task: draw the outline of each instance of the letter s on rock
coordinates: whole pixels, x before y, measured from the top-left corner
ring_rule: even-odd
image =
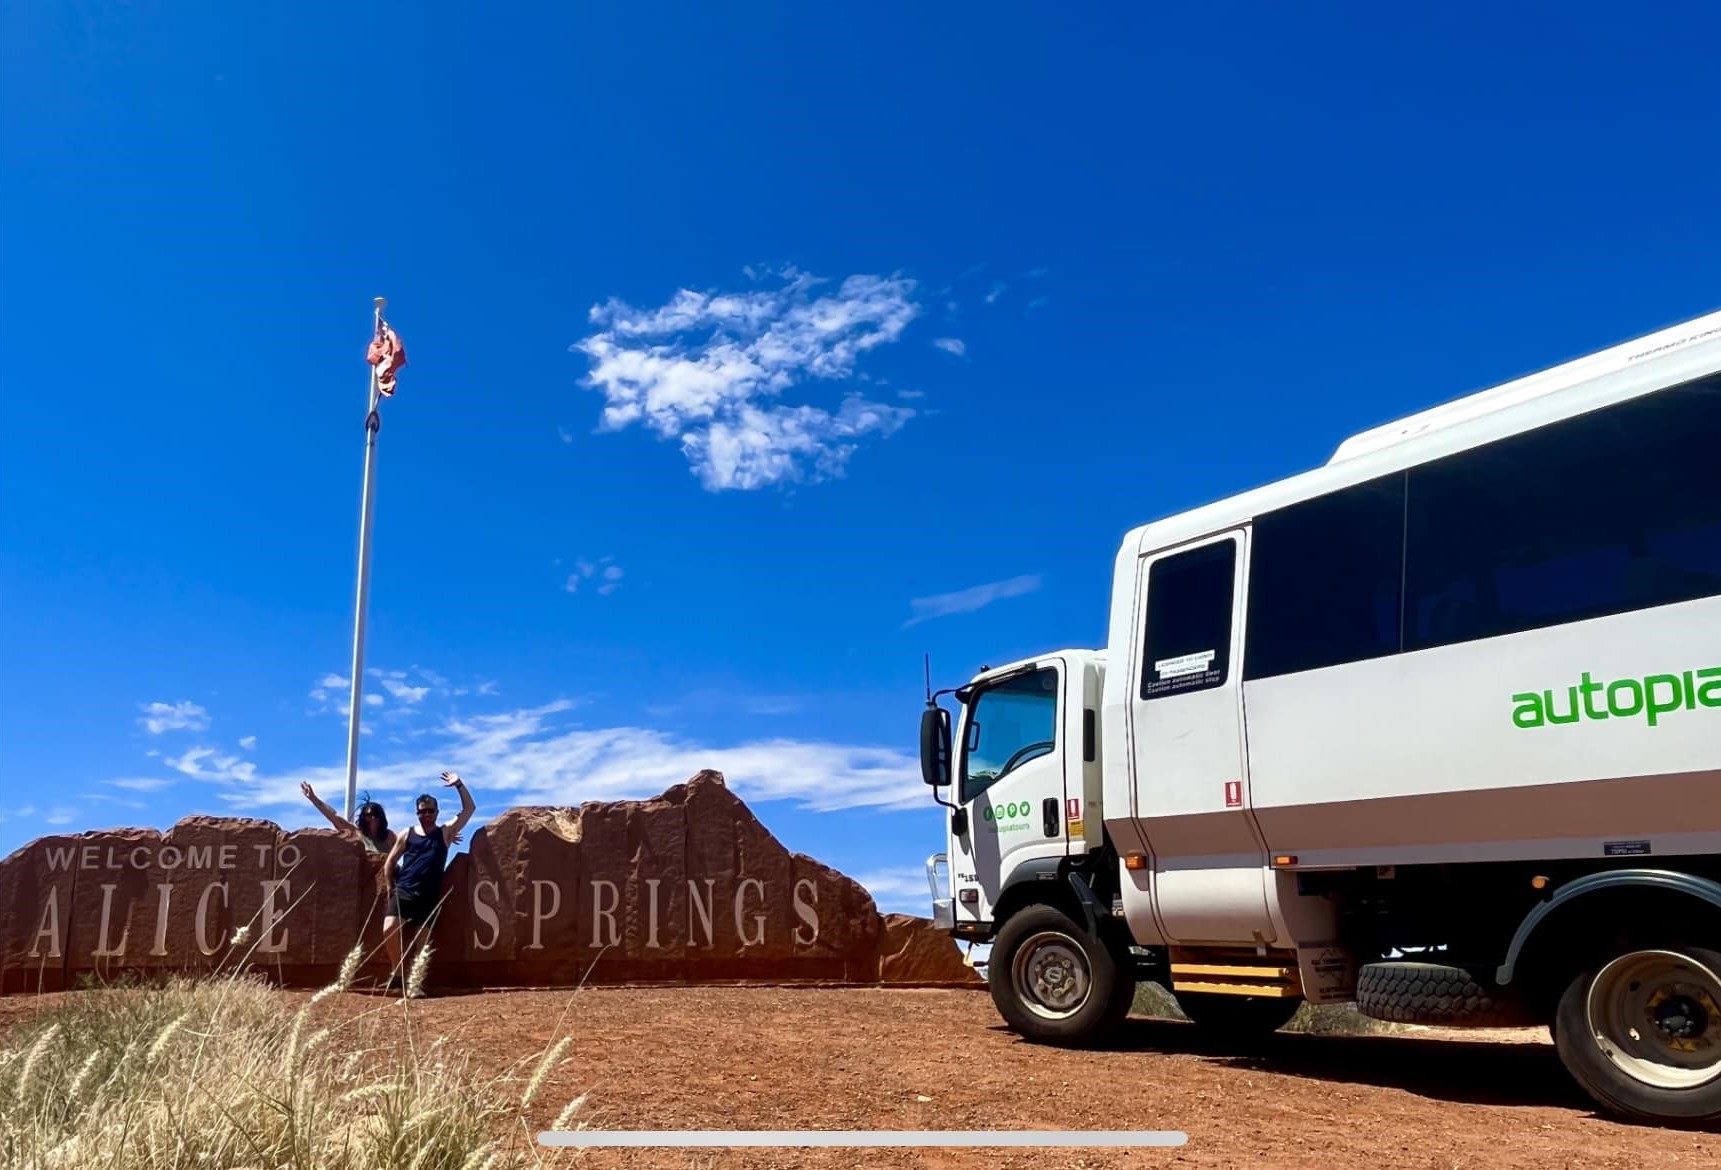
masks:
[[[482,922],[490,927],[491,937],[488,943],[480,941],[477,929],[473,932],[473,944],[480,950],[488,950],[493,948],[499,940],[500,926],[496,910],[481,899],[480,892],[485,885],[491,888],[494,897],[499,897],[499,890],[496,882],[492,879],[484,879],[475,883],[473,890],[473,913]]]
[[[811,927],[811,937],[803,937],[801,927],[797,927],[794,933],[795,942],[810,944],[817,941],[819,930],[817,914],[811,903],[803,901],[801,892],[803,885],[812,892],[812,904],[817,902],[817,886],[811,879],[803,878],[796,881],[793,894],[793,903],[796,916],[805,924]]]

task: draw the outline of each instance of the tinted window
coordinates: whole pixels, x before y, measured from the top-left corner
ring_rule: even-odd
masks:
[[[1221,686],[1227,679],[1230,654],[1236,543],[1229,539],[1155,561],[1149,570],[1146,633],[1141,690],[1143,700]]]
[[[1255,520],[1251,542],[1248,622],[1244,677],[1261,678],[1394,654],[1399,650],[1404,518],[1404,478],[1395,474],[1266,514]]]
[[[1721,380],[1713,377],[1413,469],[1408,475],[1405,632],[1404,649],[1415,650],[1721,594]]]
[[[1022,764],[1050,753],[1056,740],[1058,675],[1054,669],[1048,668],[1005,680],[981,692],[975,699],[972,714],[966,726],[963,760],[962,801],[969,801]]]

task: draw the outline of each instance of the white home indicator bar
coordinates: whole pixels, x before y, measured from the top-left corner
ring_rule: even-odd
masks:
[[[577,1131],[543,1131],[537,1136],[539,1145],[563,1147],[972,1147],[1092,1147],[1185,1146],[1188,1134],[1176,1131],[628,1131],[581,1130]]]

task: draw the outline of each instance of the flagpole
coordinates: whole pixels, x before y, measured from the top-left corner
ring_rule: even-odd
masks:
[[[379,403],[379,367],[373,364],[371,369],[369,399],[365,425],[366,435],[351,668],[349,722],[346,767],[347,786],[345,816],[349,821],[353,820],[356,797],[365,622],[370,573],[371,536],[374,499],[374,463],[377,432],[380,426]],[[374,327],[378,335],[381,331],[385,298],[377,296],[374,301]]]

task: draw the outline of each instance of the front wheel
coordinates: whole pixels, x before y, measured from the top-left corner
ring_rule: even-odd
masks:
[[[1119,963],[1107,945],[1063,911],[1047,904],[1025,908],[1009,919],[996,936],[990,957],[988,981],[993,1001],[1007,1023],[1029,1041],[1067,1047],[1087,1046],[1112,1034],[1130,1010],[1135,988],[1134,975]]]
[[[1592,1098],[1618,1114],[1659,1123],[1721,1121],[1721,954],[1707,948],[1676,946],[1628,951],[1582,971],[1570,981],[1558,1003],[1553,1029],[1557,1050],[1569,1072]]]

